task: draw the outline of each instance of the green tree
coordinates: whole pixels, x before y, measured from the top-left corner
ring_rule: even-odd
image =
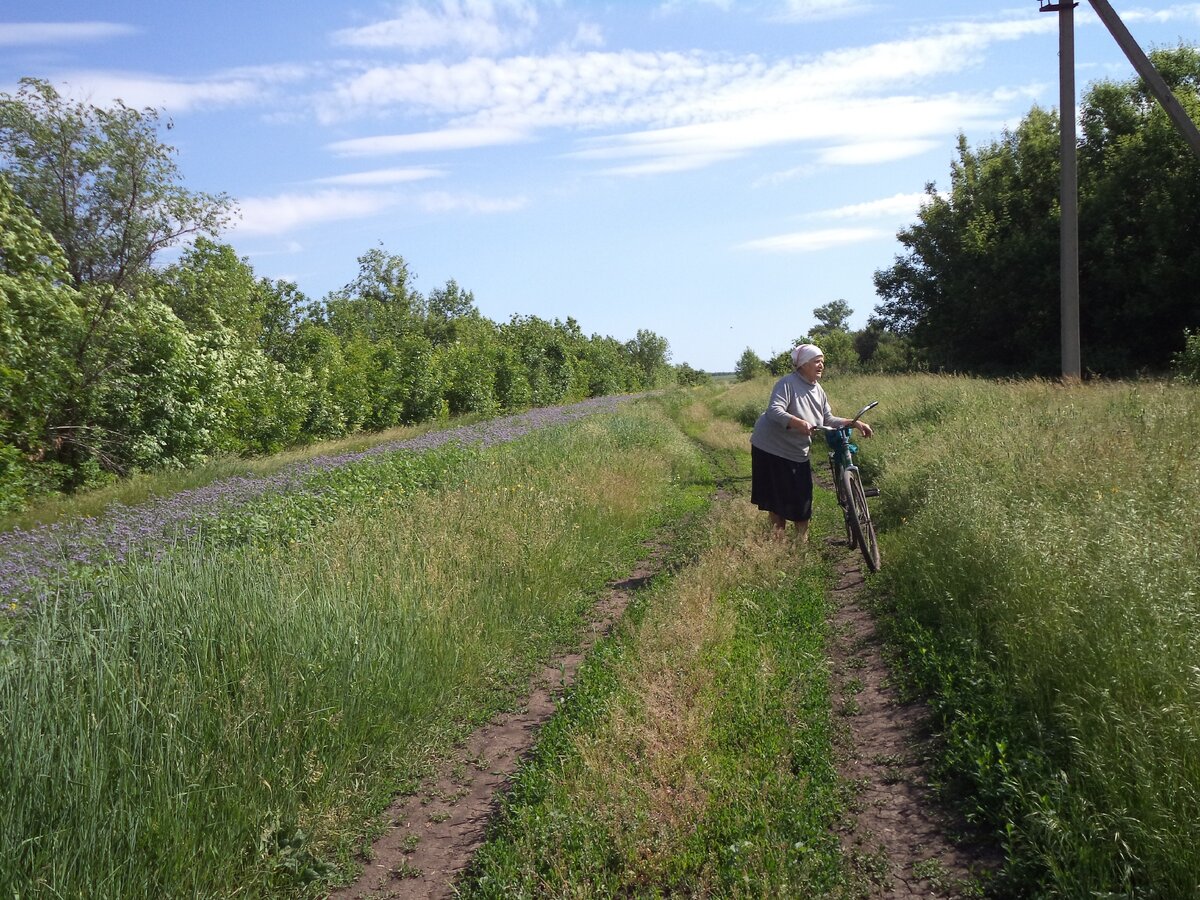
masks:
[[[957,161],[952,167],[950,194],[942,197],[931,183],[917,223],[900,231],[898,238],[907,251],[891,268],[875,272],[875,287],[883,301],[875,312],[890,330],[910,336],[927,354],[934,367],[983,372],[1046,372],[1055,366],[1058,352],[1057,115],[1035,107],[1014,131],[1006,131],[1000,140],[973,151],[960,134]]]
[[[1080,149],[1080,318],[1085,367],[1100,372],[1119,374],[1145,369],[1166,370],[1172,354],[1184,349],[1184,328],[1200,328],[1200,309],[1195,284],[1200,265],[1200,159],[1188,146],[1141,79],[1135,79],[1123,82],[1101,81],[1086,94],[1081,114],[1083,139]],[[1151,52],[1151,59],[1195,122],[1200,120],[1200,50],[1182,47]]]
[[[430,292],[427,302],[425,331],[428,337],[435,346],[452,342],[456,339],[459,325],[462,320],[479,319],[479,313],[476,307],[473,293],[462,289],[454,279],[449,279],[443,288],[436,288]]]
[[[635,340],[628,342],[626,346],[635,367],[642,373],[643,385],[648,388],[661,386],[669,381],[669,361],[671,356],[668,340],[647,329],[638,329]]]
[[[735,375],[738,382],[748,381],[761,375],[767,374],[768,370],[765,362],[755,354],[751,348],[747,347],[739,358],[735,366]]]
[[[38,483],[29,463],[46,455],[56,437],[50,430],[49,412],[62,404],[63,397],[72,389],[72,367],[68,352],[82,323],[77,292],[72,288],[62,251],[0,174],[0,511],[17,506]]]
[[[819,324],[812,331],[814,336],[833,330],[849,331],[849,318],[853,312],[852,308],[842,299],[838,299],[813,309],[813,315]]]
[[[48,82],[25,77],[16,96],[0,94],[0,154],[14,189],[63,248],[69,272],[76,285],[99,281],[122,289],[150,266],[156,253],[190,235],[216,234],[229,217],[229,198],[191,191],[182,186],[171,148],[158,139],[158,113],[149,109],[137,111],[119,102],[106,109],[63,99]]]
[[[0,162],[15,191],[61,247],[70,283],[76,288],[81,324],[63,337],[62,358],[69,360],[69,387],[54,397],[47,409],[47,427],[54,435],[49,455],[80,471],[99,459],[114,467],[171,457],[173,447],[190,456],[190,442],[161,433],[169,420],[182,425],[189,417],[167,415],[168,409],[192,410],[192,401],[184,396],[170,403],[161,392],[168,383],[186,391],[189,374],[175,380],[173,365],[196,364],[179,319],[164,308],[152,284],[143,285],[156,254],[187,236],[215,234],[230,214],[228,198],[189,191],[181,185],[173,150],[158,140],[156,112],[132,110],[119,102],[108,110],[65,100],[45,81],[23,79],[17,95],[0,94]],[[159,384],[138,367],[150,367],[154,358],[166,366]],[[153,395],[134,399],[128,392],[138,384]],[[144,424],[153,437],[138,430]]]
[[[249,346],[258,344],[266,312],[266,299],[248,262],[238,257],[232,247],[201,238],[182,253],[178,261],[165,268],[158,277],[163,286],[163,298],[192,334],[227,332],[239,342]]]
[[[268,358],[286,365],[292,357],[291,350],[298,327],[310,309],[311,303],[294,282],[261,278],[257,285],[258,301],[255,305],[261,309],[261,326],[258,339],[259,345]]]
[[[683,386],[694,386],[710,384],[713,380],[711,375],[704,371],[696,369],[684,362],[677,365],[675,368],[676,379],[677,383]]]
[[[410,332],[423,330],[425,315],[424,300],[413,286],[414,278],[403,256],[388,253],[381,247],[375,247],[358,258],[359,272],[353,281],[326,297],[323,307],[323,322],[343,341],[360,334],[373,342],[387,338],[397,338]]]
[[[1183,380],[1195,383],[1200,383],[1200,331],[1194,332],[1189,329],[1185,329],[1185,348],[1173,356],[1173,370],[1176,376]]]
[[[972,151],[961,136],[948,194],[942,197],[931,184],[918,222],[897,235],[907,251],[890,268],[875,272],[879,317],[886,327],[907,337],[931,367],[997,374],[1056,374],[1060,371],[1058,246],[1058,115],[1034,107],[1014,131],[1006,131],[1000,140]],[[1184,328],[1200,326],[1200,307],[1195,298],[1195,273],[1200,267],[1200,244],[1194,231],[1200,218],[1200,162],[1140,80],[1096,83],[1084,95],[1081,112],[1083,131],[1079,150],[1081,331],[1084,368],[1116,376],[1143,369],[1165,370],[1183,346]],[[1200,119],[1200,53],[1193,47],[1151,52],[1151,59],[1194,119]]]

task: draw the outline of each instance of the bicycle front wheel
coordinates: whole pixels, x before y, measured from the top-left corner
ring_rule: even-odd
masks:
[[[836,463],[831,453],[830,458],[830,465],[833,483],[839,507],[842,509],[848,544],[851,550],[857,549],[856,536],[851,524],[852,516],[852,509],[849,503],[844,474]]]
[[[845,490],[847,497],[847,524],[854,533],[854,539],[851,544],[852,548],[856,545],[861,551],[870,571],[875,572],[879,570],[881,562],[875,531],[871,520],[865,492],[857,469],[848,469],[843,472]]]

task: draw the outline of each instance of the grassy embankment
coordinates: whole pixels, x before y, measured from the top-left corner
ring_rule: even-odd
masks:
[[[954,378],[922,377],[889,379],[843,378],[828,386],[831,394],[851,402],[879,397],[870,455],[885,493],[875,506],[884,536],[885,567],[876,594],[917,689],[930,694],[947,743],[942,777],[972,818],[995,829],[1010,855],[1003,883],[1019,896],[1200,897],[1200,502],[1200,470],[1194,461],[1200,442],[1200,389],[1162,382],[1102,383],[1073,387],[1038,382],[996,383]]]
[[[272,896],[320,893],[330,858],[348,867],[366,819],[384,807],[396,787],[413,784],[439,749],[512,698],[553,645],[569,641],[605,580],[627,571],[654,522],[674,519],[705,503],[704,461],[663,416],[646,407],[580,421],[482,451],[437,451],[329,476],[324,506],[276,497],[241,512],[225,535],[239,546],[178,546],[159,565],[133,564],[83,580],[31,615],[12,622],[0,647],[0,713],[6,758],[0,769],[0,892],[8,896]],[[331,510],[329,495],[353,501]]]

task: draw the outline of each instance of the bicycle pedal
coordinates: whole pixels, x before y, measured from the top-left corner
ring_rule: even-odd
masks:
[[[864,488],[864,495],[869,498],[872,497],[876,497],[880,496],[880,490],[877,488]]]

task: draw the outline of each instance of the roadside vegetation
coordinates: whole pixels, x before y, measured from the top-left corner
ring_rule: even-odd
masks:
[[[6,744],[0,775],[0,892],[20,896],[178,896],[319,894],[337,867],[349,867],[368,823],[397,790],[414,783],[440,749],[511,700],[553,646],[570,641],[605,580],[626,573],[653,525],[703,503],[703,460],[673,426],[650,407],[637,406],[483,449],[448,448],[424,454],[401,453],[402,465],[371,464],[370,490],[350,471],[335,483],[345,504],[316,517],[308,500],[241,506],[234,529],[178,542],[156,560],[130,561],[67,584],[31,610],[8,618],[0,649],[0,721]]]
[[[0,515],[16,513],[48,496],[103,486],[130,475],[196,467],[219,457],[267,455],[317,442],[465,416],[489,416],[606,395],[708,380],[685,363],[671,366],[668,340],[644,328],[627,340],[584,334],[577,321],[517,315],[498,323],[480,314],[473,293],[453,280],[421,292],[408,261],[380,245],[366,249],[346,285],[319,298],[306,296],[296,283],[262,277],[219,236],[236,214],[232,199],[188,189],[155,109],[132,109],[119,101],[105,109],[62,96],[46,81],[25,77],[14,94],[0,93]],[[169,265],[159,261],[172,246],[180,251]]]
[[[740,497],[725,496],[681,547],[695,560],[642,595],[617,633],[594,652],[558,717],[544,730],[534,760],[520,773],[492,835],[460,890],[469,897],[562,896],[843,896],[852,882],[835,831],[848,800],[833,763],[828,672],[824,655],[827,571],[816,551],[798,553],[793,543],[766,540],[761,514],[750,506],[743,490]],[[749,474],[745,428],[717,415],[700,398],[712,390],[666,398],[674,416],[715,462],[720,481],[735,481]]]
[[[249,896],[316,895],[349,873],[393,793],[414,787],[443,748],[519,696],[529,674],[557,646],[568,645],[605,581],[627,571],[656,527],[675,533],[674,563],[595,650],[518,782],[462,890],[469,896],[641,893],[850,896],[861,886],[833,837],[848,798],[833,769],[824,633],[826,573],[818,554],[759,540],[761,517],[745,503],[746,434],[772,383],[766,378],[672,393],[487,447],[445,446],[421,453],[402,451],[327,474],[321,502],[272,495],[149,559],[97,569],[7,620],[0,644],[0,713],[8,758],[0,771],[0,891],[23,896],[166,895],[242,892]],[[1003,844],[1007,860],[988,888],[998,896],[1192,896],[1200,863],[1200,629],[1196,628],[1200,571],[1200,476],[1187,460],[1200,439],[1200,389],[1180,380],[1071,385],[933,376],[839,376],[826,385],[839,411],[880,399],[860,461],[884,494],[874,503],[886,565],[868,584],[906,689],[929,700],[941,740],[934,780],[967,820]],[[818,491],[817,537],[837,524],[831,498]]]
[[[943,743],[937,776],[943,795],[1003,844],[1008,862],[989,889],[1012,896],[1114,896],[1176,898],[1200,893],[1200,558],[1200,468],[1190,462],[1200,441],[1200,388],[1184,378],[1066,385],[1038,380],[1005,382],[934,375],[895,377],[839,375],[825,385],[840,413],[879,398],[871,420],[877,431],[858,460],[883,495],[872,504],[883,542],[884,570],[870,581],[881,621],[897,651],[897,673],[911,692],[929,698]],[[711,394],[710,410],[750,427],[772,382],[760,377]]]
[[[883,494],[876,507],[884,542],[885,567],[873,585],[911,688],[930,697],[944,740],[941,782],[972,822],[987,825],[1004,844],[1008,861],[996,888],[1020,896],[1115,896],[1171,898],[1197,895],[1200,858],[1200,510],[1200,469],[1190,462],[1200,441],[1200,389],[1179,383],[1142,381],[1065,386],[1046,382],[990,382],[964,378],[918,376],[892,379],[846,377],[827,386],[839,405],[880,398],[868,454]]]

